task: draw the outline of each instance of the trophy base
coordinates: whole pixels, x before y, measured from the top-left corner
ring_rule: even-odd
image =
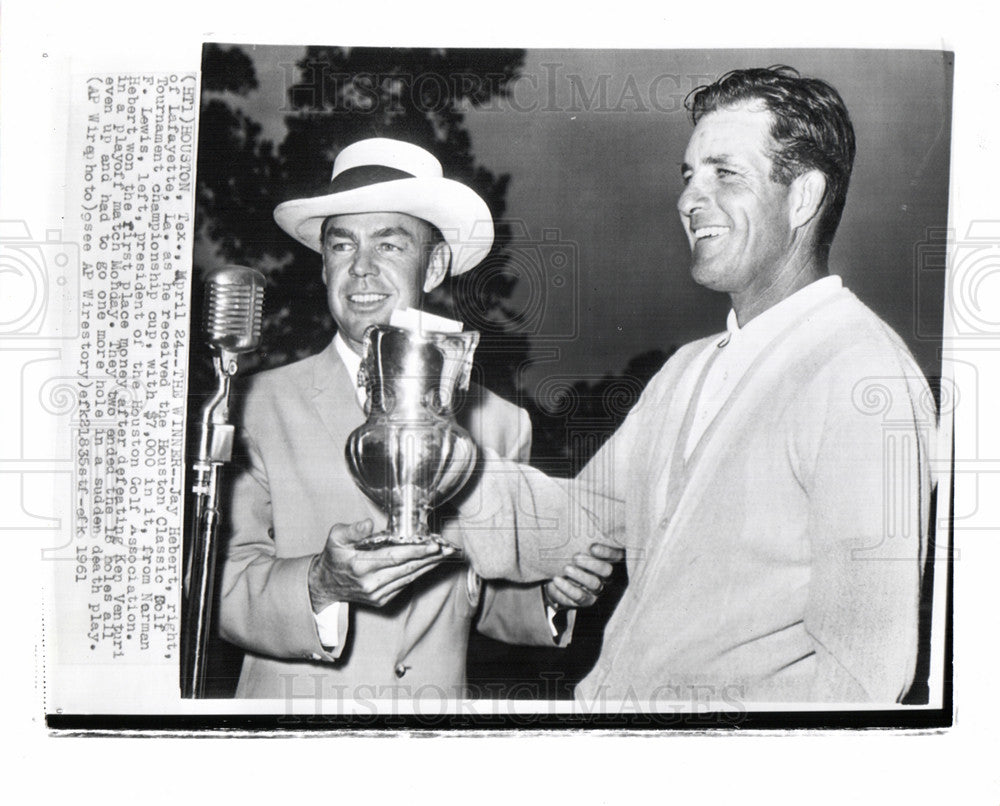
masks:
[[[440,534],[433,534],[426,536],[418,536],[396,535],[383,531],[353,544],[357,550],[374,550],[394,546],[417,545],[430,542],[434,542],[446,549],[450,549],[457,554],[461,554],[461,548],[452,542],[445,539]]]

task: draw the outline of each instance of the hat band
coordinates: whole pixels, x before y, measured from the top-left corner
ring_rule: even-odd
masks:
[[[353,190],[370,185],[408,178],[414,178],[414,175],[405,171],[387,166],[374,164],[355,166],[345,170],[335,176],[332,181],[330,188],[335,193]]]

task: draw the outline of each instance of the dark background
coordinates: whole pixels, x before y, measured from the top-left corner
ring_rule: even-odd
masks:
[[[846,210],[831,257],[831,269],[904,338],[936,391],[939,374],[949,167],[952,55],[934,51],[552,51],[207,45],[204,49],[198,166],[196,279],[215,266],[231,262],[260,268],[267,277],[263,349],[243,362],[244,372],[281,365],[321,350],[333,335],[317,255],[297,244],[273,224],[272,209],[283,200],[313,194],[325,186],[339,148],[364,137],[387,136],[417,142],[437,155],[449,177],[471,184],[487,200],[497,222],[497,246],[482,266],[436,292],[432,305],[484,334],[475,363],[478,381],[529,410],[535,430],[532,463],[555,475],[572,475],[618,426],[646,383],[678,345],[723,328],[729,299],[696,286],[687,273],[689,250],[674,206],[681,189],[679,165],[692,127],[681,102],[688,91],[732,68],[784,63],[832,83],[843,95],[858,134],[858,153]],[[469,683],[514,697],[567,696],[597,658],[602,628],[627,583],[621,571],[596,607],[579,613],[573,645],[565,651],[512,647],[473,635],[469,655]],[[212,645],[210,694],[228,697],[239,671],[240,651],[217,639]],[[192,343],[189,412],[192,436],[202,402],[214,383],[206,347]],[[201,301],[196,282],[195,317]]]

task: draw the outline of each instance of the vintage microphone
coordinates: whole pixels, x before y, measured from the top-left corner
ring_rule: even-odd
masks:
[[[238,356],[256,350],[260,344],[262,320],[264,277],[257,269],[229,265],[211,272],[205,279],[205,313],[204,324],[208,343],[214,353],[213,362],[219,387],[202,409],[199,449],[193,467],[194,479],[192,487],[194,502],[189,542],[185,557],[181,658],[181,691],[184,698],[201,698],[205,696],[207,646],[210,632],[217,547],[216,538],[219,517],[218,502],[218,469],[231,458],[235,427],[228,422],[230,381],[238,370]]]

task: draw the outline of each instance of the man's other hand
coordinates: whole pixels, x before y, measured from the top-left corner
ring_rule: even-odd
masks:
[[[563,569],[563,575],[554,578],[545,584],[544,591],[547,603],[562,608],[588,607],[594,604],[613,572],[613,564],[624,559],[624,550],[599,543],[595,543],[590,546],[589,553],[578,552]]]
[[[389,546],[371,550],[359,550],[353,545],[371,535],[373,525],[371,520],[364,520],[351,525],[336,524],[331,529],[323,552],[315,556],[309,570],[308,586],[313,612],[318,613],[334,602],[345,601],[377,607],[384,606],[409,584],[455,552],[434,542],[409,545]]]

